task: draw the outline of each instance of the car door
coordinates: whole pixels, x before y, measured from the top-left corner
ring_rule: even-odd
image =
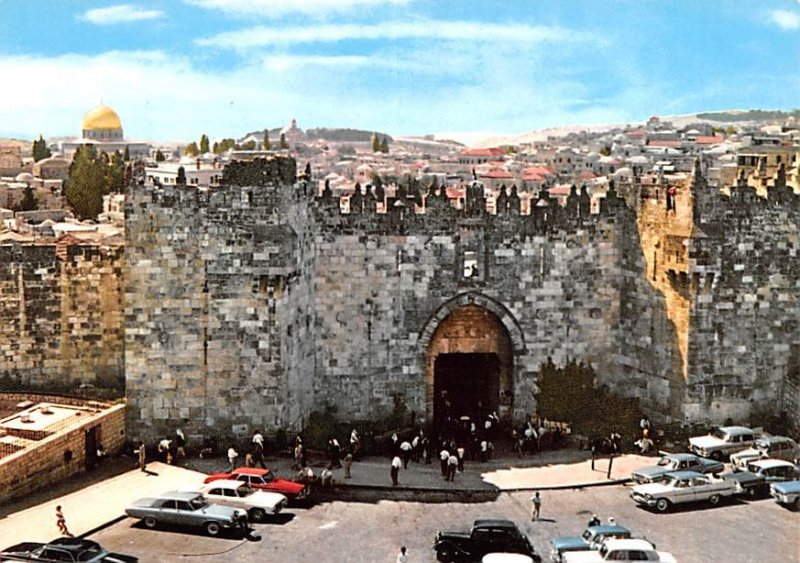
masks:
[[[158,510],[158,515],[155,516],[160,520],[167,523],[175,524],[179,523],[178,513],[176,509],[176,502],[173,500],[164,500]]]
[[[187,501],[176,501],[176,520],[178,524],[183,525],[190,525],[195,524],[193,511],[189,502]]]
[[[224,494],[226,489],[219,487],[210,488],[205,495],[211,503],[218,504],[226,504]]]
[[[227,488],[223,490],[224,504],[237,508],[244,507],[245,503],[240,499],[236,489]]]
[[[692,488],[689,481],[685,479],[679,479],[674,482],[674,488],[671,495],[673,503],[684,503],[694,500]]]

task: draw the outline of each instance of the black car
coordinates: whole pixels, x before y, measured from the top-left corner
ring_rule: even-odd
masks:
[[[501,552],[525,554],[537,562],[541,561],[540,557],[534,553],[534,549],[528,539],[512,521],[500,519],[482,519],[475,521],[469,533],[457,532],[437,532],[433,548],[436,552],[437,560],[444,563],[455,562],[479,562],[485,554]]]
[[[0,553],[0,561],[47,561],[93,563],[137,563],[139,558],[117,553],[111,553],[107,551],[94,541],[77,538],[59,538],[47,544],[28,542],[21,543],[7,548]]]

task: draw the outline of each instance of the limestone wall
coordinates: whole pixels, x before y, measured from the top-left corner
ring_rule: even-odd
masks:
[[[101,246],[73,244],[19,245],[0,245],[0,373],[8,385],[29,389],[68,390],[84,382],[114,389],[121,395],[124,384],[123,365],[123,321],[121,307],[121,289],[123,282],[123,250],[121,246]]]

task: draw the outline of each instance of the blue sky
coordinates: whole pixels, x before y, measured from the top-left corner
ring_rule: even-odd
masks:
[[[294,117],[301,127],[351,127],[405,134],[476,131],[512,133],[559,125],[641,121],[652,115],[672,115],[722,108],[797,108],[800,89],[800,0],[663,1],[537,0],[502,1],[360,0],[259,0],[89,1],[0,0],[0,136],[78,135],[83,114],[101,99],[120,113],[127,138],[169,140],[193,139],[205,132],[213,139],[284,124]]]

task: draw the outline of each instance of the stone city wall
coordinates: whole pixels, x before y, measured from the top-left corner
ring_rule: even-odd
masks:
[[[123,246],[100,246],[80,244],[58,243],[54,244],[0,244],[0,377],[5,388],[68,390],[84,383],[112,389],[121,397],[124,389],[123,360],[123,321],[121,305],[124,253]]]

